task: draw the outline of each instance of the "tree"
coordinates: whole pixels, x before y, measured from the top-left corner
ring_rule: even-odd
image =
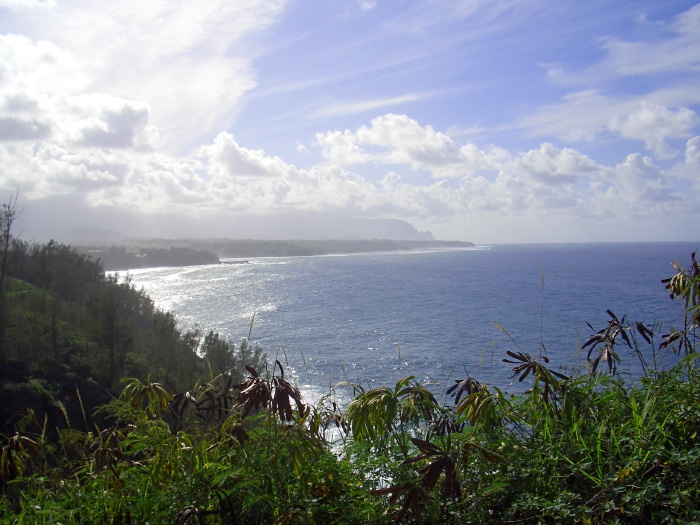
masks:
[[[235,346],[224,339],[220,338],[219,334],[211,331],[206,335],[201,348],[201,354],[221,373],[229,373],[235,364]]]
[[[18,190],[14,195],[10,195],[8,203],[3,204],[0,213],[0,363],[5,360],[6,352],[4,346],[4,342],[6,326],[5,289],[5,277],[12,239],[12,225],[21,212],[21,210],[17,210]]]

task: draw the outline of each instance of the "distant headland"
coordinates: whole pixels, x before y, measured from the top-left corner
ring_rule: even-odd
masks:
[[[93,258],[102,260],[105,270],[112,271],[153,267],[202,265],[222,263],[221,259],[237,259],[261,257],[280,257],[402,251],[409,251],[431,249],[461,249],[474,247],[473,242],[459,241],[368,239],[318,240],[190,239],[150,239],[126,241],[118,244],[98,244],[74,246],[78,251],[90,254]]]

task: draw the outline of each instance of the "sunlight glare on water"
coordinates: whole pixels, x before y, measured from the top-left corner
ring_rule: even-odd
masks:
[[[669,300],[660,281],[673,273],[669,263],[674,259],[687,260],[695,246],[690,243],[613,245],[521,245],[435,252],[381,253],[332,256],[255,259],[243,264],[222,264],[196,267],[147,269],[130,272],[135,286],[143,286],[159,307],[174,312],[182,328],[198,326],[207,331],[211,329],[236,342],[248,336],[252,315],[256,314],[250,342],[262,345],[273,362],[277,358],[308,394],[318,399],[330,386],[346,379],[369,387],[385,384],[393,385],[398,378],[413,375],[421,382],[434,383],[433,390],[438,394],[455,380],[470,375],[483,382],[514,390],[522,385],[509,386],[512,366],[502,362],[506,349],[539,354],[543,342],[553,365],[585,366],[580,346],[591,333],[587,320],[598,330],[607,323],[607,308],[638,321],[678,320],[678,306]],[[517,346],[495,326],[497,320],[516,341]],[[623,354],[623,361],[636,367],[633,356]]]

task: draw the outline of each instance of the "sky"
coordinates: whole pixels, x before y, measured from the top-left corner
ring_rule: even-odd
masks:
[[[441,239],[480,243],[699,240],[700,205],[700,3],[675,0],[322,0],[93,1],[83,0],[0,0],[0,201],[18,193],[22,234],[40,236],[42,228],[73,225],[134,235],[173,237],[189,236],[247,238],[254,226],[306,217],[306,224],[354,218],[400,219]]]

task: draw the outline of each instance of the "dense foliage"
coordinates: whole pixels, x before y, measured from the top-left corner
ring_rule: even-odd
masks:
[[[196,250],[191,248],[179,246],[171,246],[167,248],[157,247],[135,247],[127,250],[125,246],[117,246],[113,245],[108,247],[96,246],[82,246],[76,249],[82,252],[87,253],[101,260],[105,270],[111,271],[118,270],[127,270],[141,268],[187,266],[219,263],[220,261],[216,254],[208,250]]]
[[[232,372],[242,381],[244,370],[241,360],[258,367],[265,361],[260,348],[249,348],[245,340],[239,347],[213,333],[206,335],[198,328],[182,331],[171,314],[155,307],[153,301],[126,278],[105,274],[101,262],[54,241],[44,244],[32,244],[13,239],[9,245],[3,268],[4,286],[0,295],[0,410],[0,432],[11,432],[14,424],[31,408],[39,426],[46,426],[52,435],[58,430],[69,427],[121,391],[123,376],[145,380],[148,376],[174,391],[186,390],[196,383],[208,381],[213,370]]]
[[[114,388],[118,377],[123,391],[91,416],[59,431],[53,441],[34,413],[28,413],[2,438],[0,521],[10,523],[390,523],[700,523],[700,439],[700,370],[697,359],[700,312],[700,271],[695,258],[665,283],[672,299],[681,301],[686,315],[678,325],[665,331],[611,315],[607,326],[593,333],[583,346],[589,350],[589,369],[568,376],[551,366],[544,350],[533,357],[516,345],[503,360],[513,365],[513,379],[531,384],[523,395],[508,395],[471,377],[456,381],[445,390],[451,401],[445,405],[412,377],[368,390],[357,384],[336,385],[351,392],[352,402],[340,408],[332,391],[316,405],[307,404],[278,361],[270,368],[244,344],[241,353],[212,333],[204,337],[178,331],[172,317],[153,308],[151,301],[127,282],[103,277],[97,264],[59,245],[17,247],[15,263],[24,258],[8,291],[9,311],[3,348],[9,358],[32,356],[32,363],[62,363],[87,367]],[[615,375],[620,346],[630,347],[642,359],[645,375],[630,385]],[[28,331],[14,316],[27,314],[22,302],[33,304],[38,327]],[[678,363],[662,371],[644,356],[676,355]],[[196,383],[203,362],[195,350],[203,343],[210,365],[208,379]]]
[[[229,343],[210,336],[203,341],[199,330],[180,331],[173,315],[155,307],[153,301],[141,290],[134,288],[128,277],[120,279],[119,275],[105,275],[101,262],[59,243],[36,244],[14,241],[10,253],[7,271],[8,278],[5,300],[7,313],[2,332],[3,358],[8,361],[19,360],[29,364],[32,369],[50,370],[62,364],[83,372],[110,388],[117,388],[121,377],[145,378],[148,374],[173,390],[186,389],[198,379],[207,378],[207,367],[197,352],[206,356],[212,343],[216,343],[218,351],[228,352],[234,359],[235,351]]]

